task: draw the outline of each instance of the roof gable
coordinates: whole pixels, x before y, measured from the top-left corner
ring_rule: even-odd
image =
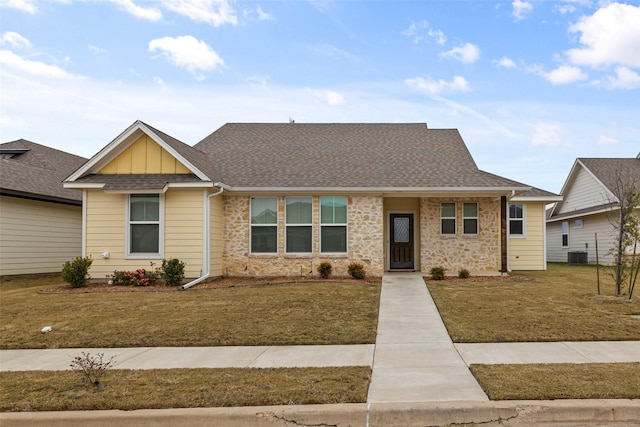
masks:
[[[57,202],[78,204],[82,199],[82,195],[76,191],[64,189],[62,183],[66,176],[86,162],[85,158],[38,144],[24,139],[0,144],[0,192],[3,194]]]

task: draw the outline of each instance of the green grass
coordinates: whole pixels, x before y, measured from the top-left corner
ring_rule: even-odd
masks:
[[[0,372],[0,411],[54,411],[118,409],[125,410],[171,408],[320,404],[365,402],[371,373],[370,367],[341,367],[337,368],[240,369],[182,369],[160,370],[109,370],[101,380],[103,387],[99,390],[84,379],[78,372],[61,371]]]
[[[486,280],[428,281],[428,287],[453,341],[466,343],[483,342],[593,341],[606,340],[640,340],[640,320],[629,315],[640,314],[640,296],[629,302],[626,296],[614,297],[613,279],[601,272],[601,295],[597,295],[596,270],[594,266],[572,266],[560,264],[549,264],[548,271],[516,272],[532,280],[520,281]]]
[[[471,371],[491,400],[541,400],[564,399],[640,399],[640,363],[617,363],[615,364],[542,364],[520,365],[471,365]]]
[[[171,292],[121,292],[57,294],[39,294],[38,290],[63,283],[56,277],[3,281],[0,285],[0,349],[98,347],[287,345],[375,343],[379,300],[380,285],[358,281],[334,282],[314,282]],[[53,331],[44,335],[39,331],[45,326],[51,326]]]

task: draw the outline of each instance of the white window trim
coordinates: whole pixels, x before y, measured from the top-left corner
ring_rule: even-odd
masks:
[[[159,224],[159,252],[155,253],[131,253],[130,226],[130,199],[132,194],[128,194],[125,198],[125,240],[126,254],[125,259],[159,259],[164,258],[164,224],[165,220],[164,215],[164,210],[165,198],[163,193],[155,193],[149,192],[143,194],[157,194],[159,199],[159,221],[148,222],[148,223]],[[138,192],[132,195],[140,195]],[[145,222],[136,222],[140,224]]]
[[[458,234],[457,231],[458,222],[457,221],[457,214],[458,202],[441,202],[439,206],[440,226],[440,236],[454,236]],[[442,204],[454,204],[454,217],[446,217],[442,216]],[[443,219],[454,219],[454,233],[443,233]]]
[[[318,216],[320,228],[320,231],[318,235],[318,239],[319,243],[318,250],[321,255],[330,256],[335,255],[342,256],[348,253],[349,247],[349,228],[348,224],[349,218],[349,200],[347,196],[320,196],[318,199]],[[322,221],[322,197],[344,197],[346,200],[346,223],[336,223],[324,224]],[[322,252],[322,227],[341,227],[345,227],[345,240],[345,252]]]
[[[508,222],[507,227],[509,237],[512,238],[525,239],[527,236],[526,208],[526,204],[522,203],[509,203],[507,210]],[[510,207],[513,205],[518,205],[522,206],[522,218],[513,218],[513,220],[522,220],[522,234],[510,234],[510,223],[512,219],[510,215]]]
[[[561,247],[564,248],[570,248],[570,225],[569,221],[562,221],[561,224]],[[567,225],[567,233],[566,231],[567,239],[567,243],[565,246],[563,241],[563,236],[566,234],[563,232],[562,225],[566,223]]]
[[[578,229],[582,229],[584,226],[584,222],[582,218],[579,218],[574,220],[574,228]]]
[[[268,256],[278,254],[278,233],[279,229],[278,225],[279,207],[279,197],[276,196],[272,197],[268,196],[260,197],[255,197],[251,196],[249,199],[249,220],[248,218],[249,226],[249,254],[254,255],[261,256],[266,255]],[[252,224],[252,199],[276,199],[276,224]],[[273,252],[253,252],[252,249],[253,245],[252,244],[253,235],[252,230],[253,227],[273,227],[276,226],[276,250]]]
[[[284,240],[284,248],[285,254],[291,255],[302,254],[308,255],[313,253],[314,228],[313,225],[313,214],[314,202],[313,197],[307,196],[291,196],[285,197],[284,208],[285,206],[284,221],[285,225]],[[287,229],[289,226],[294,227],[311,227],[311,250],[307,252],[287,252]],[[312,211],[311,216],[311,223],[305,223],[287,224],[287,198],[306,199],[310,199]]]
[[[480,206],[479,202],[475,201],[467,201],[462,203],[462,235],[465,236],[478,236],[479,234],[480,225],[479,220],[479,212]],[[474,233],[465,233],[464,224],[465,219],[475,219],[476,221],[476,232]],[[474,217],[466,217],[464,214],[464,205],[466,204],[475,204],[476,206],[476,216]]]

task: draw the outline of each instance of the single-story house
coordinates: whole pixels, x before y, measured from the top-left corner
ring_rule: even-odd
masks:
[[[335,275],[346,275],[350,261],[363,263],[368,275],[379,276],[388,271],[429,271],[432,267],[443,266],[451,276],[466,268],[473,274],[496,274],[512,269],[545,269],[545,204],[559,200],[558,195],[479,170],[456,129],[429,129],[426,124],[353,123],[335,124],[269,123],[227,123],[192,147],[142,122],[135,122],[64,181],[65,188],[82,190],[85,206],[83,221],[83,252],[93,257],[92,277],[104,277],[116,270],[132,270],[173,257],[185,261],[187,276],[197,280],[220,275],[245,276],[305,275],[315,273],[319,262],[332,261]]]
[[[612,253],[616,241],[614,228],[612,222],[618,211],[618,200],[616,188],[619,183],[625,185],[633,182],[640,189],[640,154],[635,158],[577,158],[561,190],[563,200],[555,204],[549,211],[547,222],[547,246],[548,262],[596,263],[596,233],[598,241],[598,256],[600,264],[611,265],[614,261]],[[640,215],[640,205],[637,210]]]
[[[63,188],[62,180],[85,162],[84,158],[22,139],[0,144],[0,276],[28,274],[59,273],[64,262],[82,254],[82,193]]]

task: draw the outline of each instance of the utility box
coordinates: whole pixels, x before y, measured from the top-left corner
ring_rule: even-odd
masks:
[[[584,264],[588,264],[588,252],[584,251],[570,251],[572,252],[568,252],[568,264],[571,265]]]

